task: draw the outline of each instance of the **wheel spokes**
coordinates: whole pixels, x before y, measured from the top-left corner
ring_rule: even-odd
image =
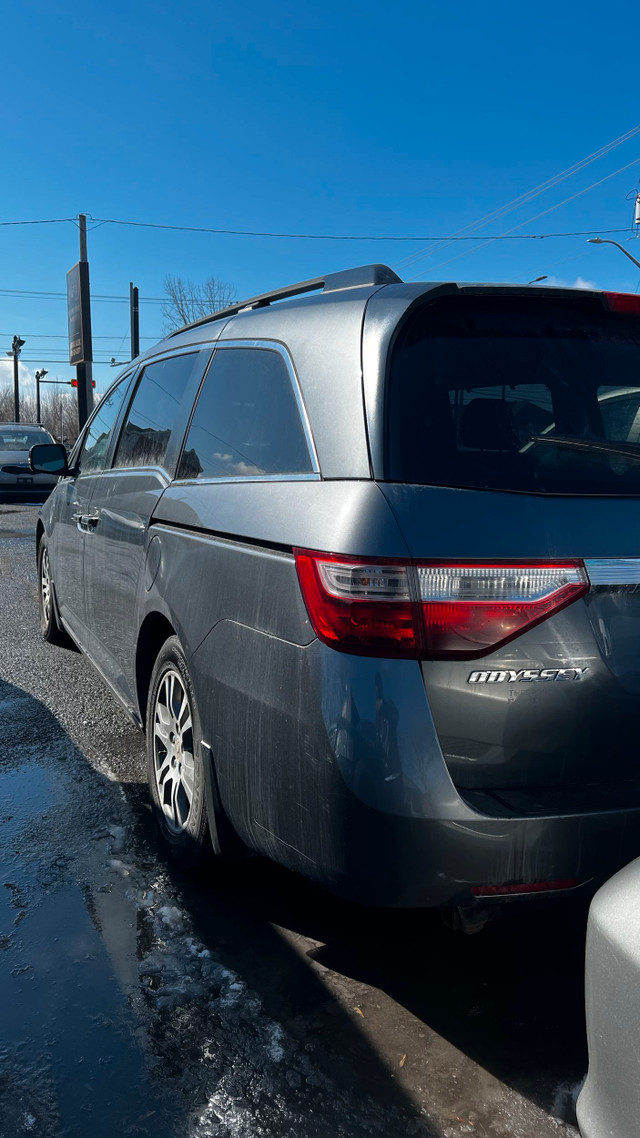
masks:
[[[182,762],[181,779],[182,785],[190,807],[192,802],[194,789],[194,765],[192,756],[184,752]]]
[[[168,826],[174,833],[180,833],[186,827],[193,802],[195,787],[195,772],[192,711],[188,694],[181,676],[173,668],[165,673],[158,689],[154,711],[154,733],[153,737],[155,777],[159,801]]]
[[[51,591],[50,574],[48,552],[46,547],[43,552],[41,567],[41,585],[43,609],[46,622],[49,620],[51,598]]]

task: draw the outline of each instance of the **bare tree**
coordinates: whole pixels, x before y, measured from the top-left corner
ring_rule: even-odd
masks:
[[[41,422],[54,438],[65,443],[70,448],[78,434],[77,397],[68,392],[61,393],[49,391],[42,395],[41,406]],[[8,386],[0,389],[0,422],[13,422],[15,413],[13,388]],[[21,397],[20,404],[21,423],[33,425],[36,421],[36,403],[35,396]]]
[[[195,284],[179,276],[167,275],[164,280],[163,285],[167,299],[162,311],[167,331],[176,329],[210,314],[233,303],[236,298],[235,288],[232,284],[213,276],[209,278],[202,284]]]

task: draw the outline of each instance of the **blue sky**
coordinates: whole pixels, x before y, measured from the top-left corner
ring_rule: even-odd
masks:
[[[424,3],[243,3],[70,4],[67,0],[22,0],[3,12],[2,221],[66,218],[83,211],[96,217],[222,228],[344,234],[446,234],[460,230],[591,154],[638,124],[636,6],[598,4]],[[168,272],[198,281],[214,274],[234,284],[239,297],[357,263],[385,261],[409,278],[525,281],[542,274],[563,282],[587,281],[604,287],[635,291],[640,275],[616,248],[588,246],[584,237],[532,242],[463,243],[404,264],[430,243],[304,241],[185,233],[101,224],[88,233],[92,292],[125,296],[131,279],[140,287],[143,347],[163,333],[160,298]],[[633,207],[625,196],[640,186],[640,134],[529,203],[477,231],[490,237],[521,224],[520,233],[630,227]],[[66,271],[77,259],[77,228],[68,222],[56,225],[0,227],[0,289],[63,292]],[[16,331],[26,340],[24,378],[39,365],[67,379],[65,301],[13,296],[0,291],[0,350]],[[92,312],[96,359],[128,358],[128,304],[95,300]],[[638,163],[536,221],[529,219],[637,159]],[[102,391],[115,372],[99,364],[94,371]]]

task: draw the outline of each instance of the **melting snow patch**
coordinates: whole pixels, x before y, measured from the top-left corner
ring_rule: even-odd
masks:
[[[112,858],[109,862],[109,867],[121,875],[121,876],[126,877],[130,875],[130,868],[127,866],[120,860],[116,858]]]
[[[270,1038],[268,1048],[271,1059],[276,1063],[280,1063],[284,1057],[284,1050],[282,1043],[284,1034],[281,1025],[277,1023],[272,1023],[270,1030]]]
[[[551,1111],[552,1116],[561,1120],[572,1122],[575,1120],[575,1109],[578,1096],[584,1085],[586,1077],[575,1083],[560,1083],[556,1089],[552,1106]]]
[[[158,915],[162,922],[173,931],[178,931],[182,929],[184,924],[184,914],[175,906],[169,905],[165,905],[158,909]]]
[[[32,1131],[36,1123],[36,1118],[32,1114],[28,1113],[24,1115],[23,1124],[23,1130],[28,1131]]]

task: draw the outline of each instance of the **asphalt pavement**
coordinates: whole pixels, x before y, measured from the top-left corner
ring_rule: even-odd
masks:
[[[0,504],[0,1138],[111,1138],[122,1135],[180,1138],[351,1138],[370,1135],[429,1138],[545,1138],[573,1135],[573,1102],[586,1068],[582,987],[584,911],[560,907],[510,916],[474,936],[449,932],[434,913],[381,912],[348,904],[258,858],[189,878],[171,867],[156,839],[145,785],[143,739],[82,654],[44,644],[39,635],[34,537],[38,506]]]

